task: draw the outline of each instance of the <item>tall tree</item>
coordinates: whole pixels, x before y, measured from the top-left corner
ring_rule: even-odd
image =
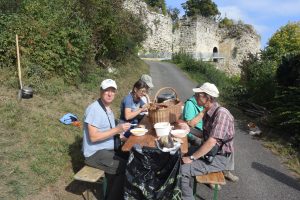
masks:
[[[178,21],[179,19],[180,10],[177,8],[169,8],[168,11],[169,15],[170,15],[173,22],[174,23]]]
[[[167,11],[170,16],[172,20],[172,31],[174,32],[179,26],[179,18],[180,10],[177,8],[169,8],[168,11]]]
[[[216,16],[220,15],[220,13],[218,9],[216,4],[211,0],[187,0],[186,3],[183,3],[182,6],[185,11],[185,14],[190,17],[194,16],[199,15],[206,17],[211,17],[215,18]]]
[[[279,63],[281,60],[282,56],[283,56],[288,53],[291,53],[295,51],[299,51],[300,47],[300,21],[293,23],[289,23],[286,25],[280,28],[271,38],[268,43],[268,45],[263,53],[263,58],[266,58],[271,60],[275,60]]]

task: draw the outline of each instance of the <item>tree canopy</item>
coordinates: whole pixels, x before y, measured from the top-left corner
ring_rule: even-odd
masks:
[[[175,22],[179,20],[179,18],[180,10],[177,8],[169,8],[168,11],[169,15],[170,15],[173,22]]]
[[[150,6],[154,8],[159,8],[157,9],[161,10],[162,14],[166,15],[165,14],[167,13],[165,0],[145,0],[146,3]]]
[[[218,15],[220,15],[220,13],[218,9],[216,4],[211,0],[187,0],[186,3],[183,3],[182,6],[185,11],[185,14],[190,17],[197,16],[195,15],[200,15],[206,17],[215,17]]]
[[[275,60],[279,63],[281,60],[282,56],[283,56],[287,53],[291,53],[295,51],[299,51],[300,47],[300,21],[298,22],[292,23],[288,23],[288,24],[280,28],[270,39],[268,43],[268,45],[263,53],[263,57],[268,59]]]

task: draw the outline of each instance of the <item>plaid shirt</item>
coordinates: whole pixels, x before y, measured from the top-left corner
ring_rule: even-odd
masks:
[[[205,132],[209,133],[209,137],[212,137],[218,140],[218,144],[221,144],[220,140],[227,140],[234,137],[235,132],[234,127],[234,118],[231,114],[226,108],[222,107],[220,107],[215,115],[215,119],[213,122],[211,118],[214,112],[219,106],[219,104],[215,102],[212,107],[208,110],[203,119],[204,123],[204,127],[202,128],[206,131]],[[225,153],[230,153],[234,151],[233,144],[233,140],[231,140],[231,141],[223,145],[222,152]]]

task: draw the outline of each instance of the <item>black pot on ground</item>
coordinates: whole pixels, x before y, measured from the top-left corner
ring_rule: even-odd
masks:
[[[23,87],[21,90],[21,97],[25,99],[29,99],[33,97],[33,89],[30,87]]]

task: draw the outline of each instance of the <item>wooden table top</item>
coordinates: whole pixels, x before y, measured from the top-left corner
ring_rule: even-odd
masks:
[[[140,124],[145,125],[145,128],[149,130],[148,131],[145,135],[141,136],[137,136],[131,135],[130,136],[122,147],[122,151],[130,151],[132,147],[136,144],[140,144],[141,146],[156,147],[155,139],[157,138],[155,130],[153,126],[155,125],[151,124],[150,120],[148,116],[144,116]],[[181,145],[181,152],[184,154],[188,152],[188,142],[187,137],[183,137],[185,138],[181,138],[183,142]]]

